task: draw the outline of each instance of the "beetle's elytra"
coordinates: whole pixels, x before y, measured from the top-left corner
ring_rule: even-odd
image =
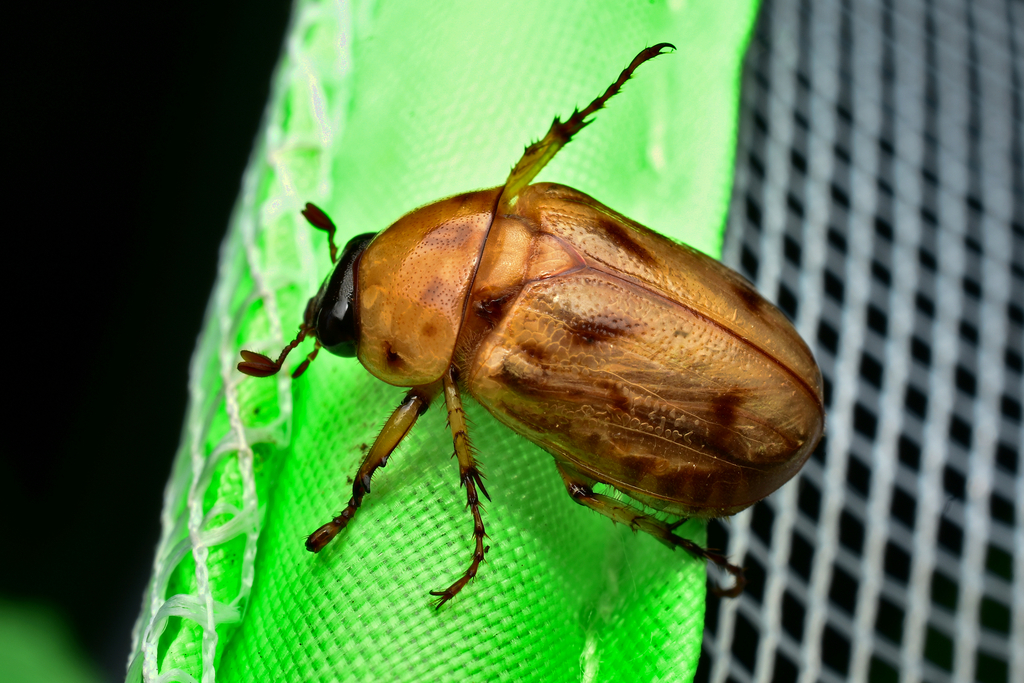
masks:
[[[549,183],[529,184],[539,171],[643,63],[673,46],[661,44],[642,50],[604,94],[563,123],[557,117],[543,140],[528,147],[503,186],[450,197],[411,212],[383,232],[353,237],[338,258],[331,219],[310,203],[303,213],[314,226],[328,231],[334,269],[308,304],[298,334],[276,360],[245,350],[238,370],[257,377],[277,373],[289,352],[308,336],[315,336],[315,348],[293,374],[299,376],[322,347],[340,356],[355,356],[374,376],[393,385],[411,387],[370,448],[354,478],[352,498],[343,512],[309,536],[305,547],[317,553],[350,522],[370,488],[370,480],[429,405],[443,393],[460,470],[474,524],[475,548],[469,569],[447,589],[433,592],[439,606],[453,597],[474,577],[486,551],[478,493],[488,496],[470,445],[460,394],[474,396],[495,418],[552,454],[568,492],[576,502],[723,567],[736,577],[736,586],[722,594],[736,595],[743,589],[742,571],[719,555],[673,533],[676,528],[626,501],[593,493],[594,483],[609,484],[634,500],[673,516],[707,518],[731,515],[763,499],[796,474],[818,442],[823,430],[822,378],[811,353],[787,319],[742,277],[709,257],[647,229],[572,188]]]

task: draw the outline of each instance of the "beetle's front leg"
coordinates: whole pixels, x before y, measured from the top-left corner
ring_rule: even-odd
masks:
[[[318,552],[340,532],[351,521],[360,505],[365,494],[369,493],[371,478],[377,469],[385,466],[390,455],[414,425],[418,416],[424,413],[439,391],[438,384],[425,387],[415,387],[408,392],[401,403],[388,420],[364,458],[358,470],[353,483],[353,494],[345,510],[331,521],[314,531],[306,540],[306,549],[312,552]]]
[[[467,488],[467,504],[473,516],[474,526],[475,549],[470,566],[462,576],[444,591],[431,591],[430,595],[438,596],[435,607],[439,608],[462,590],[468,582],[476,576],[478,568],[489,548],[484,545],[485,532],[480,511],[480,502],[477,493],[478,485],[481,493],[490,500],[482,481],[482,477],[474,459],[468,435],[465,414],[457,386],[450,370],[442,377],[448,415],[448,419],[452,434],[455,454],[459,462],[461,484]]]
[[[695,557],[709,561],[717,565],[735,577],[737,583],[729,589],[712,588],[714,593],[723,597],[737,597],[742,591],[746,582],[741,568],[731,564],[724,557],[674,533],[681,522],[670,524],[644,513],[626,502],[605,495],[593,493],[594,480],[581,474],[567,465],[559,462],[557,466],[569,494],[575,502],[598,512],[615,521],[626,525],[635,531],[643,531],[672,547],[681,547]]]

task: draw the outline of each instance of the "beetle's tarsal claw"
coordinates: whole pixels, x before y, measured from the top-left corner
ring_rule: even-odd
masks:
[[[685,541],[693,547],[682,546],[696,557],[702,558],[714,564],[734,577],[736,582],[732,587],[727,589],[713,585],[710,589],[715,596],[733,598],[738,597],[744,590],[746,583],[744,571],[741,567],[728,562],[724,556],[710,549],[704,549],[691,542]]]
[[[430,591],[429,594],[438,598],[437,600],[432,601],[435,610],[439,610],[442,606],[454,597],[454,592],[453,594],[450,589],[445,591]]]
[[[727,589],[718,586],[714,586],[710,589],[713,594],[721,598],[737,598],[743,591],[746,584],[746,579],[742,568],[726,563],[725,565],[721,565],[727,572],[735,577],[735,583],[731,588]]]

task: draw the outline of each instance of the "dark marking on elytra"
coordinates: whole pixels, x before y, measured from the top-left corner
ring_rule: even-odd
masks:
[[[716,424],[725,429],[730,429],[735,425],[739,418],[740,408],[744,400],[739,392],[727,392],[715,396],[711,401],[710,407]]]
[[[617,469],[629,477],[628,481],[640,482],[650,473],[652,459],[649,457],[644,457],[631,454],[623,454],[618,458],[616,463]]]
[[[599,375],[591,380],[590,389],[597,395],[601,395],[603,403],[626,415],[632,415],[633,409],[633,401],[620,381]]]
[[[618,328],[590,320],[576,318],[565,321],[567,330],[578,340],[588,346],[599,342],[606,342],[621,337],[627,333],[626,329]]]
[[[631,255],[646,266],[654,266],[658,260],[644,247],[636,241],[631,231],[616,221],[600,218],[595,227],[595,232],[601,232],[619,249]]]
[[[582,317],[573,311],[565,308],[556,308],[552,313],[552,317],[559,321],[576,340],[586,345],[590,345],[601,342],[606,342],[629,335],[638,324],[621,318],[615,319],[613,323],[603,321],[599,322],[595,320]]]
[[[477,316],[485,320],[492,329],[497,326],[504,314],[504,310],[509,301],[513,299],[516,293],[516,288],[509,288],[495,295],[477,301],[473,307]]]
[[[633,401],[625,392],[620,389],[613,392],[611,396],[611,402],[614,407],[625,415],[633,416]]]
[[[745,305],[745,307],[755,315],[759,315],[763,309],[766,303],[762,296],[750,285],[745,281],[736,279],[730,283],[734,293],[739,300]]]

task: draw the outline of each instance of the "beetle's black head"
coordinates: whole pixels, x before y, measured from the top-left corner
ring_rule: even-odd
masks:
[[[356,345],[359,335],[355,301],[357,286],[357,269],[360,256],[375,235],[371,233],[364,233],[349,240],[330,274],[314,297],[310,300],[305,313],[305,324],[308,329],[315,329],[316,337],[324,349],[338,356],[351,357],[356,356]]]
[[[276,360],[257,352],[241,350],[242,361],[237,367],[239,371],[250,376],[265,377],[278,373],[289,353],[312,333],[318,341],[313,350],[291,375],[296,378],[304,372],[321,347],[337,355],[347,357],[355,356],[359,333],[355,303],[359,257],[375,235],[367,233],[356,236],[347,243],[340,259],[336,259],[337,251],[334,242],[336,227],[327,215],[315,205],[308,203],[301,213],[313,227],[327,231],[331,258],[335,264],[331,273],[321,286],[317,294],[308,301],[297,337],[283,349]]]

